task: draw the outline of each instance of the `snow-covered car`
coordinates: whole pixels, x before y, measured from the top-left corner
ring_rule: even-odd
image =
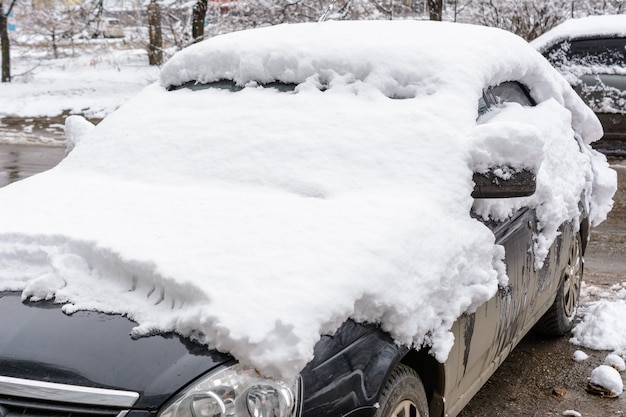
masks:
[[[217,36],[178,52],[162,69],[160,79],[95,127],[76,115],[66,121],[68,154],[58,167],[0,189],[0,414],[120,417],[456,416],[526,333],[535,326],[550,334],[568,333],[575,314],[583,271],[582,261],[591,228],[604,220],[611,207],[617,181],[604,156],[589,146],[603,134],[598,119],[557,71],[527,41],[497,29],[440,22],[376,21],[283,25]]]
[[[593,147],[609,155],[622,156],[626,154],[626,15],[602,15],[567,20],[531,42],[567,79],[587,104],[595,111],[601,122],[604,129],[604,137]]]

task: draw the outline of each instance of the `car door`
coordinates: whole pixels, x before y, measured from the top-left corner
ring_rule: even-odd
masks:
[[[542,308],[540,277],[542,274],[535,267],[533,237],[537,230],[537,221],[534,209],[526,207],[519,210],[504,221],[498,222],[490,221],[485,223],[493,232],[497,243],[503,246],[506,252],[505,262],[509,279],[508,284],[499,288],[496,296],[480,306],[474,313],[464,315],[454,324],[455,345],[446,364],[446,398],[450,405],[450,414],[455,415],[479,389],[534,323],[536,315]],[[507,82],[485,91],[484,96],[479,105],[479,113],[497,111],[497,107],[509,102],[513,102],[526,106],[535,105],[523,86],[514,82]]]

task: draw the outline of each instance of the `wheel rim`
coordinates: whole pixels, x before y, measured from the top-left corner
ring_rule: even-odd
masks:
[[[404,400],[397,405],[390,417],[419,417],[420,415],[418,412],[416,405],[413,401],[408,400]]]
[[[576,312],[579,297],[582,278],[582,265],[580,253],[580,245],[578,239],[574,239],[573,245],[571,246],[568,263],[565,272],[563,290],[564,311],[567,317],[572,318]]]

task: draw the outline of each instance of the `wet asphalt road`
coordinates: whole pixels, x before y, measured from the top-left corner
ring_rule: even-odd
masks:
[[[56,165],[63,157],[65,153],[65,147],[57,146],[16,145],[9,144],[0,144],[0,187],[4,186],[10,183],[23,179],[50,168]]]
[[[602,364],[608,352],[585,350],[590,356],[588,360],[576,363],[572,359],[573,352],[579,348],[569,343],[568,338],[545,339],[529,334],[518,346],[478,394],[468,405],[459,417],[535,417],[562,416],[566,410],[576,410],[586,417],[616,417],[626,416],[626,394],[616,399],[601,398],[587,393],[585,389],[588,377],[596,366]],[[607,288],[613,284],[626,281],[626,160],[612,160],[612,165],[618,173],[619,187],[614,208],[607,221],[593,231],[592,236],[585,259],[585,282]],[[47,146],[0,144],[0,187],[53,167],[62,159],[65,151],[63,146]],[[565,393],[559,396],[556,392]]]

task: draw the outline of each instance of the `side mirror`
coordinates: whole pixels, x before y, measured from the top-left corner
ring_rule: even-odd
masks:
[[[502,175],[500,171],[498,176],[495,170],[490,170],[485,173],[474,173],[473,178],[475,185],[472,194],[472,198],[503,198],[526,197],[534,194],[536,187],[536,176],[534,172],[528,170],[524,170],[517,172],[512,172]]]

